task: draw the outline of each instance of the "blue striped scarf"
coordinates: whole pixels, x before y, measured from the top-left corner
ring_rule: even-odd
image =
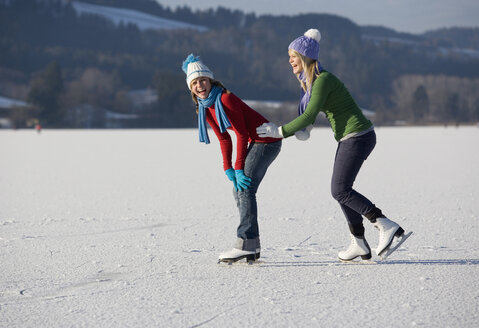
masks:
[[[210,107],[214,104],[215,106],[215,112],[218,123],[221,133],[225,132],[227,128],[231,126],[230,122],[224,111],[223,106],[221,102],[221,97],[223,89],[216,85],[213,85],[211,91],[206,99],[197,98],[198,100],[198,117],[199,139],[200,142],[205,142],[206,145],[210,143],[206,126],[206,109]]]

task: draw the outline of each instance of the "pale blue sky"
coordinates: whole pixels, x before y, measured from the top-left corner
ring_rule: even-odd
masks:
[[[282,15],[293,15],[301,13],[326,13],[333,14],[348,18],[359,25],[379,25],[392,28],[399,32],[422,33],[429,30],[445,27],[479,27],[479,0],[157,0],[160,4],[174,8],[179,5],[186,5],[191,8],[196,9],[215,8],[221,6],[233,9],[239,9],[248,13]]]

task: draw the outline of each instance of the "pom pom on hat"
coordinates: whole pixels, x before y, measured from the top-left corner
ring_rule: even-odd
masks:
[[[199,56],[195,56],[191,53],[183,62],[182,66],[182,70],[186,73],[186,81],[189,89],[191,89],[190,85],[193,80],[199,77],[207,77],[214,80],[213,72],[205,65],[200,61]]]
[[[319,43],[321,36],[319,30],[315,29],[308,29],[304,34],[304,35],[299,37],[292,42],[290,44],[288,48],[296,51],[306,57],[316,60],[318,60],[319,56],[319,48],[320,50]]]
[[[321,39],[321,34],[319,30],[315,29],[309,29],[304,33],[304,37],[305,36],[312,39],[316,40],[318,43]]]
[[[187,73],[187,68],[189,63],[195,62],[199,61],[199,56],[196,56],[196,57],[192,54],[190,54],[183,62],[182,67],[182,69],[186,75]]]

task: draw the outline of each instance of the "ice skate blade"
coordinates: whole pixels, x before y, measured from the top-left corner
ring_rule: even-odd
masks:
[[[411,231],[412,232],[404,233],[398,237],[397,243],[392,246],[392,244],[388,247],[380,254],[379,255],[382,261],[386,259],[396,250],[411,236],[413,232]]]
[[[381,256],[386,253],[389,248],[390,248],[394,241],[394,238],[398,238],[402,236],[404,233],[404,231],[402,227],[398,227],[394,234],[391,238],[388,244],[387,244],[379,253],[377,248],[376,251],[376,252],[378,256]]]
[[[237,262],[243,259],[246,259],[246,263],[250,265],[256,263],[254,262],[258,262],[259,256],[260,258],[259,253],[255,253],[257,254],[249,254],[240,256],[236,258],[223,258],[218,260],[218,264],[223,263],[227,263],[228,265],[232,265],[232,264]]]
[[[344,260],[340,259],[340,262],[345,264],[362,265],[366,265],[377,264],[377,262],[372,260],[348,260]]]
[[[254,261],[237,261],[233,262],[233,261],[228,262],[222,261],[218,261],[218,265],[221,266],[229,267],[232,266],[246,266],[251,267],[258,266],[264,263],[264,261],[258,260]]]

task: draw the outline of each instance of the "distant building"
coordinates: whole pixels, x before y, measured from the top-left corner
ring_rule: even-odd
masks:
[[[68,126],[75,128],[103,128],[105,125],[105,114],[106,110],[102,108],[93,106],[89,104],[82,104],[75,107],[68,109],[65,116],[65,120]]]
[[[246,104],[264,116],[269,120],[277,124],[284,124],[292,120],[298,116],[298,103],[292,102],[269,101],[253,100],[245,100]],[[326,120],[324,113],[320,112],[319,116],[314,125],[325,125],[329,124]],[[367,109],[361,108],[364,115],[369,119],[373,119],[375,115],[375,112]]]
[[[138,115],[134,114],[129,114],[117,113],[109,111],[105,111],[105,128],[128,128],[137,127],[137,123],[140,118]]]
[[[283,124],[293,119],[297,116],[297,104],[289,102],[272,101],[252,100],[245,100],[245,103],[256,111],[263,115],[267,119],[278,124]]]
[[[14,125],[11,119],[11,112],[17,108],[20,107],[24,107],[28,106],[28,103],[24,102],[25,101],[0,96],[0,128],[10,128],[14,127]]]
[[[156,90],[148,88],[148,89],[135,90],[128,92],[127,96],[129,101],[131,104],[132,111],[136,113],[143,111],[149,108],[150,106],[158,101],[158,95]]]
[[[65,116],[66,123],[73,128],[97,129],[102,128],[128,128],[135,127],[139,116],[135,114],[126,114],[113,112],[103,108],[93,106],[89,104],[82,104],[68,110]]]
[[[21,100],[18,100],[1,96],[0,97],[0,109],[7,109],[20,106],[26,106],[29,104]]]
[[[375,112],[368,109],[362,108],[361,109],[364,115],[365,116],[369,119],[374,119],[375,115]]]

